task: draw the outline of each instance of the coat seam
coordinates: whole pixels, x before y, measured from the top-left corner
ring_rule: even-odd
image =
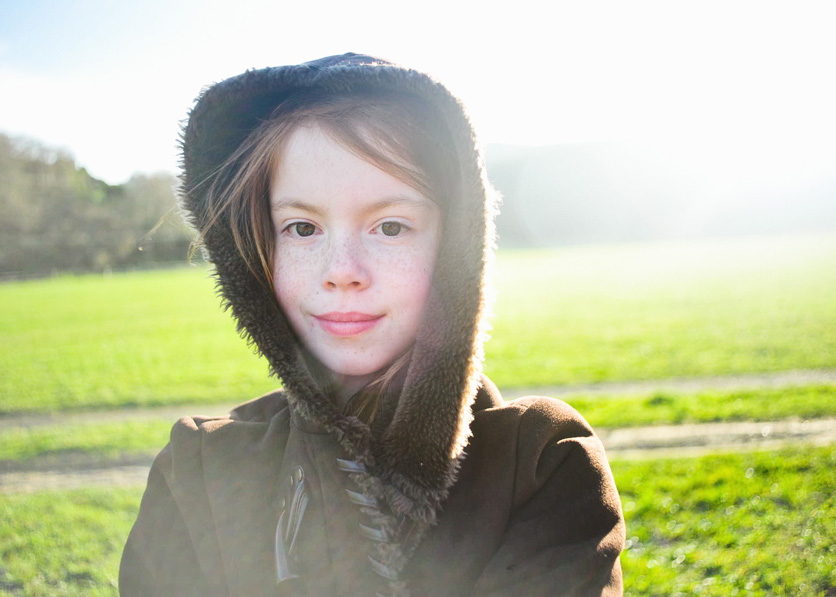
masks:
[[[296,428],[302,435],[302,442],[304,446],[307,459],[317,476],[317,482],[319,499],[321,506],[320,510],[324,513],[324,507],[326,503],[324,489],[322,480],[323,476],[319,468],[316,463],[316,459],[313,453],[313,449],[310,445],[307,433]],[[329,568],[333,568],[333,560],[331,556],[333,545],[327,529],[327,524],[326,522],[324,536],[328,548],[326,552],[328,560]],[[332,585],[335,585],[335,579],[332,579]]]
[[[514,513],[519,509],[520,504],[517,503],[517,499],[519,486],[519,468],[518,464],[520,452],[520,444],[521,440],[520,429],[522,425],[522,420],[524,415],[531,406],[531,404],[526,404],[521,410],[515,420],[516,424],[514,448],[515,450],[513,462],[514,470],[514,479],[511,496],[511,507],[504,531],[507,531]]]
[[[200,455],[201,477],[204,493],[207,497],[207,501],[213,521],[217,520],[213,503],[209,498],[210,494],[207,487],[206,470],[204,464],[204,452],[206,433],[202,428],[198,427],[198,431],[200,434]],[[232,595],[229,583],[230,581],[224,556],[224,552],[221,548],[221,541],[218,535],[218,528],[217,524],[213,524],[213,535],[215,539],[219,562],[222,569],[226,592],[227,597]]]

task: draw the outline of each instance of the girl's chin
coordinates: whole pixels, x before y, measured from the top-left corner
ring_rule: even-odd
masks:
[[[373,381],[379,376],[379,372],[375,372],[362,375],[350,375],[333,372],[335,385],[333,390],[340,404],[342,405],[360,390]]]
[[[376,379],[385,372],[392,362],[374,362],[358,364],[334,363],[333,367],[326,362],[325,365],[333,375],[335,380],[339,385],[350,384],[354,385],[359,384],[364,385]]]
[[[347,355],[349,358],[344,359],[334,358],[335,354],[333,352],[328,355],[331,359],[323,359],[320,361],[334,376],[338,382],[349,382],[353,380],[364,380],[371,381],[380,375],[393,363],[395,359],[388,360],[384,358],[369,359],[367,358],[363,359],[357,358],[357,355]]]
[[[361,387],[377,378],[386,367],[369,370],[365,368],[361,369],[351,369],[331,370],[338,385],[343,386],[354,386]]]

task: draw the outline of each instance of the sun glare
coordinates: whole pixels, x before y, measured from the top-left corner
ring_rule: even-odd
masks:
[[[20,19],[23,30],[0,36],[3,63],[0,67],[0,129],[68,147],[92,173],[117,183],[131,172],[176,168],[174,148],[177,126],[202,86],[248,69],[297,62],[344,51],[366,52],[400,61],[433,74],[464,99],[485,143],[542,145],[615,141],[672,143],[687,146],[696,155],[710,154],[739,172],[760,168],[774,147],[780,147],[783,164],[802,154],[805,161],[836,136],[836,81],[833,77],[836,43],[830,27],[836,8],[826,3],[699,2],[557,3],[546,15],[538,5],[524,1],[506,10],[478,9],[430,0],[418,10],[393,15],[390,4],[375,0],[360,13],[344,4],[317,5],[316,14],[330,14],[325,23],[304,5],[275,6],[243,0],[231,11],[228,4],[212,0],[174,9],[154,0],[147,6],[158,18],[143,17],[143,26],[120,32],[127,24],[109,17],[112,11],[88,16],[107,21],[107,35],[91,32],[83,41],[64,35],[62,47],[49,52],[29,48],[34,40],[49,38],[59,25],[41,17]],[[75,9],[82,20],[95,3],[80,3]],[[311,23],[311,27],[283,27],[277,36],[277,23]]]

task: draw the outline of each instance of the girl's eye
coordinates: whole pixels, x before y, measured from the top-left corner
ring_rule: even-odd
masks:
[[[306,222],[299,222],[292,224],[289,228],[293,230],[300,237],[308,237],[314,234],[316,230],[316,226],[310,223]]]
[[[390,221],[381,224],[380,229],[383,234],[387,236],[393,237],[398,235],[403,231],[404,226],[398,222]]]

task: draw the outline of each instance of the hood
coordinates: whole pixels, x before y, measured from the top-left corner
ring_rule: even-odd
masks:
[[[494,206],[473,130],[460,102],[430,76],[367,56],[347,53],[299,65],[252,70],[209,87],[199,97],[183,130],[182,203],[192,222],[199,230],[208,218],[208,180],[253,130],[287,94],[307,87],[340,92],[372,88],[401,90],[415,94],[433,106],[449,129],[459,161],[460,176],[445,212],[442,234],[428,307],[403,382],[381,407],[382,417],[372,428],[353,417],[346,416],[313,380],[301,348],[273,295],[255,277],[237,251],[231,229],[222,219],[202,239],[205,253],[214,266],[218,288],[242,335],[268,360],[272,373],[279,378],[295,413],[333,435],[353,459],[370,471],[375,492],[385,498],[395,514],[430,524],[456,477],[458,464],[470,433],[471,406],[482,379],[481,372],[486,269],[492,251]]]

